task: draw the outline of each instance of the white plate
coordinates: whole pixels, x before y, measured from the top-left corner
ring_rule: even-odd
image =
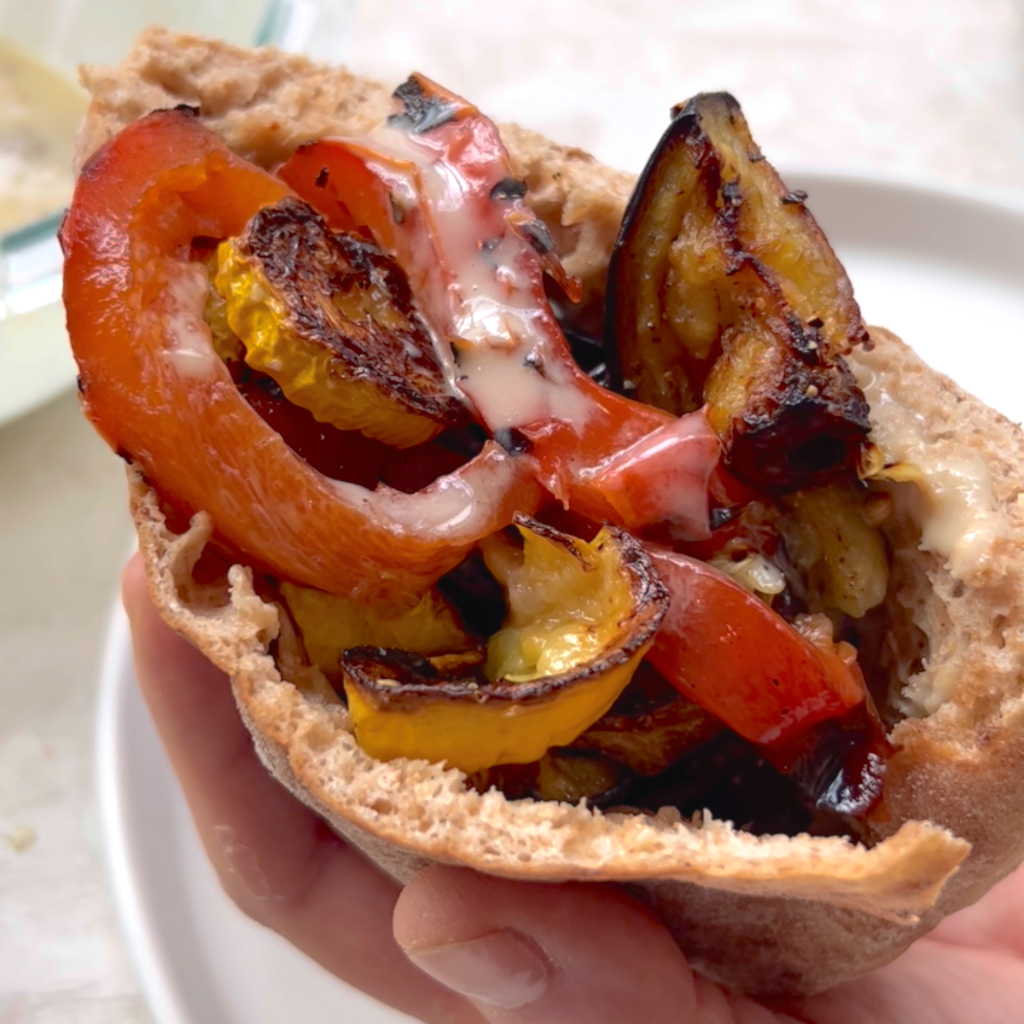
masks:
[[[407,1020],[344,986],[270,934],[242,917],[220,892],[193,833],[180,796],[134,684],[125,621],[118,610],[109,633],[99,710],[98,763],[101,808],[117,903],[142,983],[158,1024],[279,1024],[284,1021],[378,1024]],[[789,183],[810,192],[810,204],[848,268],[868,322],[884,324],[915,346],[929,361],[1000,410],[1019,421],[1024,407],[1018,375],[1024,367],[1024,204],[984,202],[968,195],[876,181],[796,174]]]

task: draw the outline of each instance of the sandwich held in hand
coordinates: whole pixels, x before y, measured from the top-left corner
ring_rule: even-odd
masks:
[[[415,73],[394,91],[297,57],[150,31],[117,70],[86,69],[93,99],[82,135],[81,175],[64,227],[65,301],[85,414],[128,464],[132,510],[160,614],[226,671],[262,759],[280,781],[398,880],[436,859],[518,879],[627,881],[669,928],[696,967],[721,984],[768,997],[814,992],[888,961],[945,915],[975,900],[1024,857],[1024,806],[1014,774],[1024,752],[1024,518],[1021,431],[928,367],[890,333],[864,326],[851,283],[799,192],[789,190],[759,150],[734,98],[704,93],[679,107],[638,182],[512,125],[500,129],[468,101]]]

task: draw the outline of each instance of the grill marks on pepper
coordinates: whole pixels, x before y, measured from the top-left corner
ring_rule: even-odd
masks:
[[[415,77],[411,77],[394,91],[393,96],[403,104],[404,112],[388,116],[387,123],[389,127],[410,131],[414,134],[422,134],[447,123],[455,118],[459,108],[452,102],[441,97],[426,94],[421,84]]]

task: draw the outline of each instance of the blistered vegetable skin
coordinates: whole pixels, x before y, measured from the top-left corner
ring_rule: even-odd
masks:
[[[727,463],[736,474],[757,485],[791,490],[851,466],[869,429],[866,403],[841,357],[868,338],[846,274],[803,202],[805,195],[789,192],[753,142],[736,100],[726,94],[701,94],[680,108],[644,171],[631,200],[610,262],[605,341],[611,357],[618,356],[620,381],[633,388],[634,397],[679,415],[709,402],[709,417],[723,441]]]
[[[412,305],[408,286],[399,267],[371,242],[358,236],[332,233],[311,206],[290,197],[255,214],[242,235],[220,245],[215,288],[225,298],[227,321],[245,346],[248,365],[273,377],[293,403],[309,410],[319,420],[342,430],[358,430],[398,448],[425,442],[466,415],[463,406],[450,391],[433,351],[433,342]]]
[[[509,584],[510,616],[508,626],[492,642],[486,671],[466,658],[454,658],[454,670],[441,659],[423,660],[405,652],[363,647],[349,651],[342,658],[345,691],[357,741],[368,754],[382,760],[405,756],[446,763],[470,773],[505,764],[537,762],[551,748],[569,744],[609,709],[628,683],[650,645],[667,603],[667,595],[642,548],[629,535],[607,527],[589,545],[530,520],[518,520],[529,544],[521,570],[512,571]],[[567,596],[562,607],[544,612],[544,583]],[[570,644],[573,634],[585,641],[591,632],[595,643]],[[540,610],[536,627],[526,621],[529,612]]]
[[[529,472],[492,444],[465,467],[417,495],[380,494],[334,484],[297,457],[241,396],[224,364],[213,350],[203,316],[209,284],[204,266],[188,262],[193,238],[227,238],[241,233],[254,212],[289,195],[285,184],[231,153],[193,114],[181,110],[155,113],[129,126],[98,152],[83,171],[60,235],[65,257],[64,297],[72,346],[80,368],[83,405],[97,429],[113,448],[136,461],[157,490],[189,509],[210,512],[220,538],[276,574],[331,592],[359,593],[368,599],[409,601],[460,560],[475,541],[510,522],[516,509],[536,507],[540,495]]]

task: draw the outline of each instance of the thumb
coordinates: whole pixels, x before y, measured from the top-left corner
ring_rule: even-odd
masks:
[[[640,904],[612,886],[572,884],[556,885],[512,882],[461,869],[436,866],[419,873],[402,893],[394,911],[395,937],[409,958],[429,975],[473,1001],[489,1022],[525,1024],[620,1024],[624,1021],[642,1021],[646,1024],[696,1024],[727,1019],[717,1015],[727,1001],[718,990],[695,977],[667,931]]]

